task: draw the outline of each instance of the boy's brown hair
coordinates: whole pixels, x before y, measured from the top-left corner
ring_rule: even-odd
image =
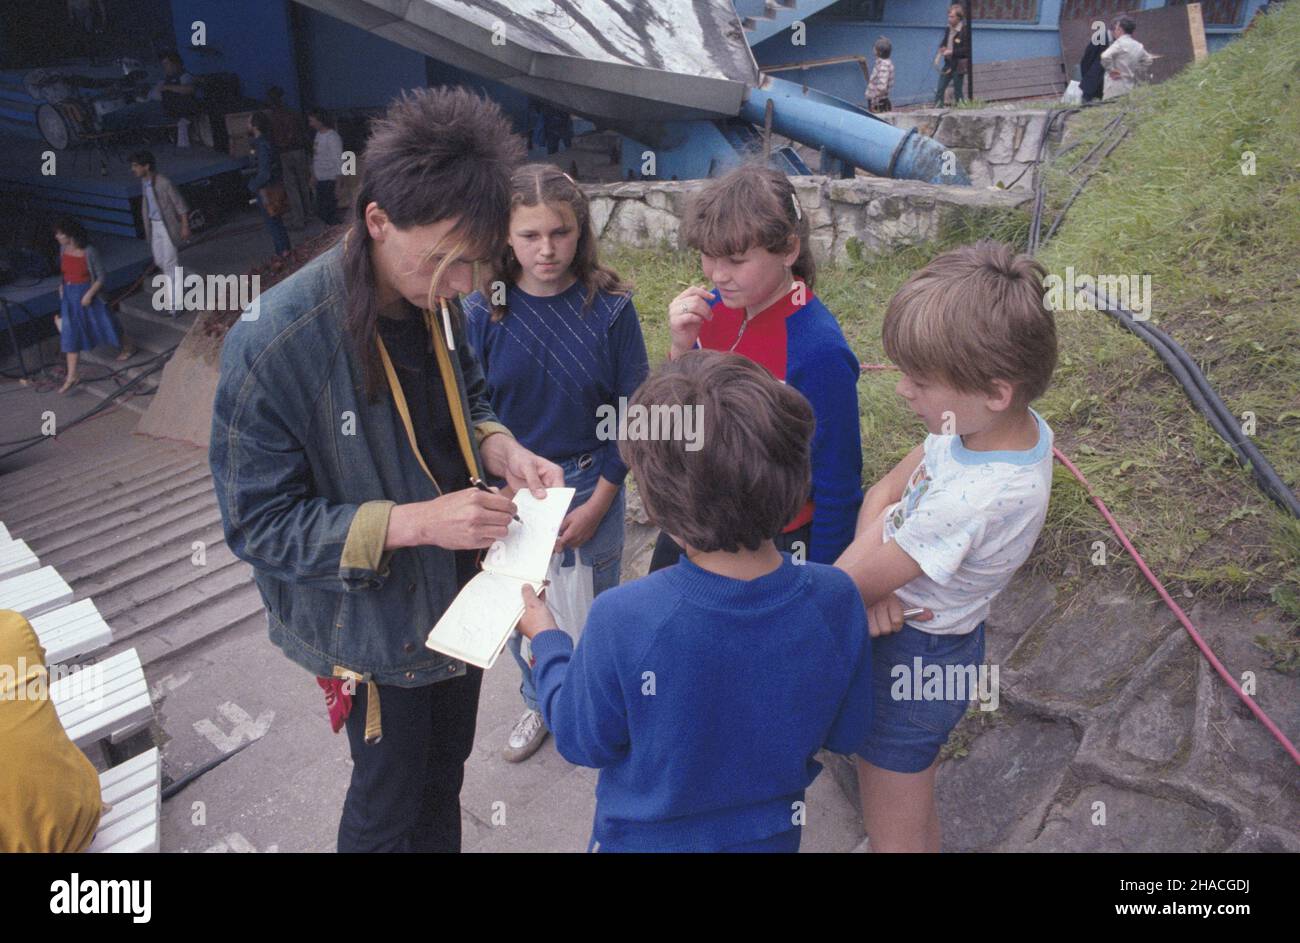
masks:
[[[909,278],[888,303],[882,331],[883,346],[888,357],[907,373],[937,380],[966,393],[993,393],[992,381],[1002,379],[1014,385],[1018,404],[1027,405],[1047,390],[1057,359],[1057,339],[1053,315],[1046,304],[1043,287],[1045,270],[1041,263],[1003,243],[986,240],[943,253]]]
[[[635,391],[630,407],[701,407],[700,448],[691,452],[684,441],[624,440],[619,447],[636,480],[647,513],[664,531],[700,551],[758,550],[764,540],[775,538],[806,502],[811,484],[811,441],[814,428],[813,409],[799,392],[775,379],[764,368],[740,354],[696,349],[660,367]]]
[[[631,295],[631,286],[619,277],[614,270],[600,263],[598,257],[598,242],[591,219],[589,199],[569,175],[552,164],[532,163],[518,168],[512,173],[510,211],[512,215],[516,207],[544,205],[551,207],[567,206],[573,214],[579,236],[571,269],[580,284],[585,288],[584,311],[590,308],[599,292]],[[484,293],[492,302],[495,283],[499,281],[516,284],[523,271],[509,245],[493,261]],[[498,321],[507,314],[507,305],[492,303],[491,320]]]
[[[807,212],[799,205],[795,189],[786,175],[766,165],[752,162],[739,166],[718,179],[709,181],[689,199],[681,234],[687,245],[708,256],[719,257],[742,254],[752,248],[761,247],[773,253],[782,253],[788,250],[794,236],[800,239],[800,252],[792,267],[794,274],[803,280],[811,292],[814,288],[815,265],[809,240],[810,227]]]

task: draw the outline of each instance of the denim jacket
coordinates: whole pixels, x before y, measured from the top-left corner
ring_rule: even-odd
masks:
[[[249,180],[247,187],[250,192],[255,194],[262,188],[282,179],[281,161],[278,152],[270,140],[263,135],[255,139],[254,149],[256,156],[256,169],[253,177]]]
[[[433,546],[383,550],[392,505],[433,499],[440,493],[419,464],[387,390],[372,404],[365,398],[362,366],[344,332],[345,295],[341,242],[260,297],[257,317],[237,320],[224,342],[212,423],[210,463],[227,542],[235,556],[250,563],[267,610],[270,638],[293,660],[315,674],[413,687],[464,675],[463,663],[425,648],[425,638],[456,595],[454,552]],[[439,361],[452,369],[459,398],[451,403],[469,427],[467,465],[481,475],[477,444],[492,433],[508,433],[491,410],[481,369],[456,320],[455,350]],[[448,491],[467,487],[469,482],[440,483]],[[444,343],[440,329],[434,336],[435,345]]]

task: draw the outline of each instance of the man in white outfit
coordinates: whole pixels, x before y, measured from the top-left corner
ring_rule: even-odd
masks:
[[[131,155],[131,170],[142,182],[142,198],[141,211],[146,241],[150,243],[153,259],[160,272],[170,279],[163,309],[169,316],[175,316],[183,307],[182,275],[178,265],[178,244],[190,239],[189,206],[169,179],[157,173],[154,155],[149,151],[138,151]]]
[[[1136,23],[1132,18],[1124,16],[1117,19],[1112,30],[1117,38],[1099,57],[1106,72],[1104,82],[1103,100],[1108,100],[1124,95],[1132,90],[1138,78],[1145,78],[1153,59],[1141,43],[1134,39],[1132,34],[1136,28]]]

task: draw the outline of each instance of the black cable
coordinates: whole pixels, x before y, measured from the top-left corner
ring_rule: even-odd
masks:
[[[1056,216],[1043,241],[1050,240],[1064,220],[1066,214],[1082,191],[1100,167],[1102,163],[1128,135],[1130,129],[1121,127],[1121,133],[1102,155],[1098,162],[1079,183]]]
[[[157,363],[120,386],[88,411],[63,426],[62,432],[65,432],[105,411],[144,379],[152,375],[165,367],[165,363]],[[15,444],[19,446],[0,454],[0,460],[4,460],[29,448],[57,437],[41,435],[9,443],[0,443],[0,445]]]
[[[1121,304],[1110,302],[1101,305],[1094,291],[1086,289],[1093,306],[1109,315],[1153,349],[1173,374],[1191,402],[1232,450],[1239,463],[1250,470],[1261,490],[1285,511],[1300,519],[1300,501],[1251,439],[1242,432],[1238,420],[1213,388],[1201,369],[1179,344],[1158,328],[1140,321]]]
[[[253,744],[261,737],[252,740],[246,741],[234,749],[200,766],[164,788],[161,794],[161,801],[165,802],[173,797],[199,778]]]
[[[1105,313],[1149,346],[1166,366],[1195,408],[1223,441],[1228,445],[1237,461],[1249,470],[1261,490],[1282,509],[1300,519],[1300,501],[1255,444],[1242,432],[1238,420],[1214,389],[1200,367],[1177,342],[1156,326],[1137,320],[1133,313],[1116,301],[1106,298],[1104,304],[1091,287],[1082,291],[1094,308]],[[1075,199],[1105,160],[1128,134],[1126,127],[1109,146],[1072,194],[1042,241],[1052,237]],[[1046,186],[1040,174],[1029,236],[1029,252],[1035,255],[1039,245]],[[1099,142],[1071,170],[1076,170],[1096,154],[1126,112],[1106,124]]]

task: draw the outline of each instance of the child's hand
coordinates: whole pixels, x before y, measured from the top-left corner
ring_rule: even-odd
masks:
[[[543,599],[534,592],[531,586],[525,584],[521,590],[525,606],[525,610],[516,628],[522,636],[531,640],[534,636],[543,631],[558,627],[555,619]]]
[[[711,293],[699,286],[690,286],[673,299],[669,307],[671,344],[670,356],[674,359],[693,348],[698,339],[702,324],[707,320],[711,321],[713,316],[710,303],[713,299]]]
[[[84,293],[81,302],[82,307],[88,307],[91,303],[93,299],[93,295],[89,292]]]
[[[903,614],[904,606],[895,594],[891,593],[869,607],[867,612],[870,636],[875,637],[896,632],[901,629],[905,621]],[[933,612],[927,609],[918,616],[912,617],[911,621],[927,621],[933,618]]]
[[[595,502],[590,500],[579,507],[569,512],[564,519],[555,546],[555,552],[561,552],[567,548],[577,548],[588,542],[594,535],[604,516],[604,511],[595,506]]]

